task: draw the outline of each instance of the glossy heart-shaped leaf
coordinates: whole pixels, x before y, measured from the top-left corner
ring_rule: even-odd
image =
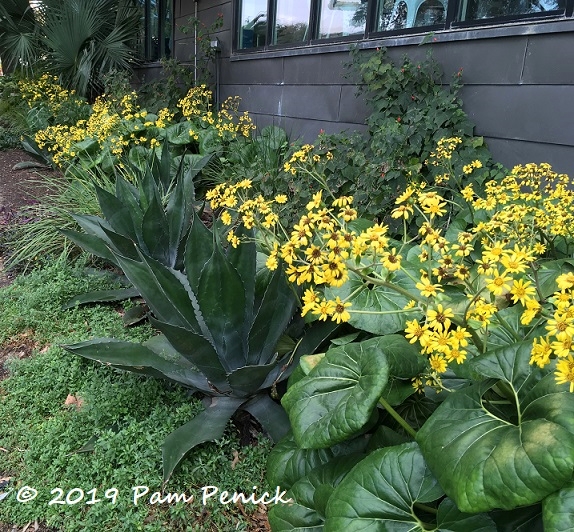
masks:
[[[447,493],[463,512],[482,512],[498,508],[511,509],[536,503],[561,487],[571,478],[574,465],[574,395],[554,389],[554,393],[530,394],[534,399],[526,405],[518,404],[517,424],[513,424],[492,413],[482,396],[496,381],[485,381],[484,383],[451,393],[426,422],[417,435],[417,440],[430,467]],[[548,389],[548,382],[542,381],[538,386]]]
[[[294,435],[298,445],[304,448],[318,448],[327,447],[345,440],[356,433],[368,422],[382,392],[387,384],[389,372],[388,363],[381,345],[381,338],[376,338],[362,342],[349,344],[331,349],[327,352],[325,357],[307,376],[293,385],[281,400],[288,413]]]
[[[332,298],[339,296],[342,300],[349,301],[352,305],[351,309],[360,309],[362,313],[352,313],[349,322],[355,328],[382,335],[394,333],[403,330],[407,321],[419,317],[418,313],[399,313],[412,299],[391,288],[384,286],[367,286],[361,277],[351,272],[348,281],[342,286],[338,288],[329,288],[326,292],[327,297]],[[414,288],[414,282],[400,271],[391,282],[403,290],[413,290],[414,294],[418,293]]]
[[[542,511],[544,527],[544,532],[568,532],[574,530],[574,481],[570,481],[558,491],[553,493],[546,497],[542,503]]]
[[[286,495],[292,502],[276,505],[269,510],[269,522],[274,532],[302,531],[311,532],[322,532],[325,516],[325,509],[331,495],[337,486],[350,470],[364,457],[357,454],[335,458],[326,464],[316,468],[293,485]]]
[[[416,443],[408,443],[398,446],[385,448],[372,452],[349,472],[330,497],[326,511],[325,532],[384,531],[394,532],[426,530],[414,509],[415,503],[430,503],[440,498],[444,493],[436,478],[430,472]]]

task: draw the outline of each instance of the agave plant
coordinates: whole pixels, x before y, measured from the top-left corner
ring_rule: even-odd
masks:
[[[176,182],[166,203],[162,202],[162,186],[149,170],[137,187],[118,176],[116,195],[99,189],[98,195],[104,218],[92,216],[74,216],[87,233],[65,232],[75,242],[117,264],[146,302],[151,312],[150,322],[162,333],[142,345],[108,338],[99,338],[64,347],[69,352],[122,369],[168,379],[202,393],[206,399],[206,410],[168,436],[163,445],[164,482],[168,480],[176,466],[188,451],[200,443],[220,438],[228,421],[239,408],[254,416],[275,442],[289,431],[289,421],[281,406],[271,399],[268,392],[275,384],[287,377],[300,355],[312,352],[335,328],[323,322],[287,351],[277,348],[295,312],[296,298],[279,269],[272,275],[257,275],[257,251],[254,241],[225,249],[216,227],[210,230],[202,222],[193,206],[189,174]]]

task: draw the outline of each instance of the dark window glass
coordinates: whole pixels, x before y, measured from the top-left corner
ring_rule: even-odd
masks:
[[[322,0],[319,21],[319,38],[329,38],[345,36],[357,34],[363,34],[366,26],[367,8],[367,1],[363,0]]]
[[[171,57],[172,17],[171,0],[134,0],[134,4],[137,10],[137,16],[140,22],[140,26],[137,47],[138,54],[143,59],[149,61],[157,61],[163,57]]]
[[[399,30],[407,28],[430,26],[440,24],[444,25],[447,7],[447,0],[379,0],[376,31],[386,31]]]
[[[494,18],[516,15],[541,14],[564,9],[565,4],[565,0],[463,0],[460,6],[458,21],[476,20]]]
[[[278,44],[301,43],[306,41],[311,37],[309,34],[309,20],[310,16],[311,0],[277,0],[276,5],[276,15],[275,24],[273,30],[273,44]]]
[[[238,37],[239,47],[243,49],[263,46],[266,44],[267,28],[267,0],[243,0],[240,4],[240,14],[239,33]]]

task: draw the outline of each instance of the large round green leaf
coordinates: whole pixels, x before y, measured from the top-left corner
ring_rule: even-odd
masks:
[[[446,492],[463,512],[481,512],[500,508],[508,510],[538,502],[561,487],[571,478],[574,465],[574,395],[554,389],[554,393],[548,393],[548,381],[543,381],[533,388],[529,396],[533,400],[527,404],[519,404],[518,425],[513,424],[496,416],[487,409],[483,395],[495,382],[488,381],[451,394],[437,409],[418,433],[417,440],[428,463]],[[535,393],[538,385],[544,389],[543,395]],[[513,389],[517,398],[519,393]]]
[[[322,531],[325,517],[325,509],[331,495],[336,487],[350,470],[360,461],[363,456],[355,454],[336,458],[326,464],[316,468],[293,485],[286,495],[292,502],[285,504],[276,505],[269,511],[269,521],[274,532],[285,532],[297,530],[310,532],[314,531],[318,532]]]
[[[345,440],[359,431],[368,422],[380,396],[388,382],[388,363],[382,347],[380,337],[362,342],[350,344],[330,349],[323,360],[304,378],[293,385],[282,399],[282,403],[288,413],[295,439],[301,448],[321,448],[330,446]]]
[[[403,313],[399,312],[407,305],[412,298],[406,296],[391,288],[380,286],[368,286],[358,275],[351,272],[348,281],[342,286],[338,288],[330,288],[326,290],[326,296],[333,299],[337,296],[352,303],[351,310],[355,309],[365,313],[351,313],[349,323],[356,328],[375,334],[385,335],[397,332],[405,329],[406,321],[420,317],[420,313],[415,312]],[[418,294],[411,279],[401,272],[397,272],[392,282],[400,289],[409,290],[414,294]]]
[[[547,497],[542,503],[543,520],[545,532],[566,532],[574,530],[574,481],[571,481],[563,487],[563,488]]]
[[[335,455],[334,451],[330,448],[322,449],[303,449],[298,446],[291,433],[284,438],[274,447],[269,455],[267,463],[267,471],[266,475],[269,485],[276,486],[280,486],[284,489],[289,489],[300,479],[317,467],[330,461]]]
[[[329,500],[326,511],[324,532],[383,531],[395,532],[427,530],[413,509],[415,503],[430,503],[440,498],[443,494],[443,490],[428,468],[416,443],[408,443],[399,446],[383,448],[372,453],[353,468],[334,491]]]

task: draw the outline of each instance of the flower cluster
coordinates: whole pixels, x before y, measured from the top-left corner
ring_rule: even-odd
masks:
[[[22,96],[31,109],[39,104],[43,104],[47,106],[53,114],[56,114],[62,105],[72,99],[77,106],[84,106],[84,100],[76,96],[75,91],[69,91],[61,86],[57,77],[47,74],[43,74],[38,80],[30,79],[26,79],[20,80],[18,84]]]
[[[372,287],[384,287],[410,302],[395,312],[404,316],[404,335],[427,357],[429,372],[412,380],[418,390],[425,384],[441,388],[441,376],[451,364],[458,365],[470,357],[486,352],[493,328],[508,328],[502,313],[508,306],[516,309],[520,326],[529,332],[544,324],[547,334],[533,341],[531,363],[544,368],[554,357],[559,359],[556,371],[557,383],[568,383],[574,392],[574,357],[572,347],[574,337],[574,272],[556,278],[558,289],[551,298],[544,295],[538,274],[542,260],[549,249],[558,243],[571,241],[573,196],[567,176],[553,173],[549,165],[518,166],[500,182],[485,183],[485,193],[479,197],[471,184],[461,191],[459,209],[467,208],[474,222],[466,226],[447,226],[454,200],[436,187],[413,183],[397,198],[391,217],[403,223],[405,230],[401,241],[392,240],[387,226],[377,223],[360,231],[353,222],[358,217],[351,197],[345,196],[324,201],[324,191],[315,192],[304,214],[290,230],[280,224],[280,211],[288,198],[241,197],[240,191],[247,192],[251,185],[247,180],[236,185],[220,185],[208,194],[214,209],[223,209],[221,219],[228,226],[241,222],[248,228],[255,227],[268,252],[267,268],[276,269],[282,260],[289,281],[303,288],[301,303],[302,315],[313,314],[320,320],[353,321],[353,315],[367,312],[352,305],[359,293]],[[458,145],[456,140],[448,139],[438,145],[434,157],[447,162]],[[306,165],[313,146],[306,145],[292,155],[288,170],[302,161]],[[407,235],[407,223],[417,220],[417,235]],[[336,291],[354,278],[362,281],[346,291]],[[230,230],[230,241],[236,246],[240,239]],[[470,166],[477,170],[481,165],[478,160]]]

